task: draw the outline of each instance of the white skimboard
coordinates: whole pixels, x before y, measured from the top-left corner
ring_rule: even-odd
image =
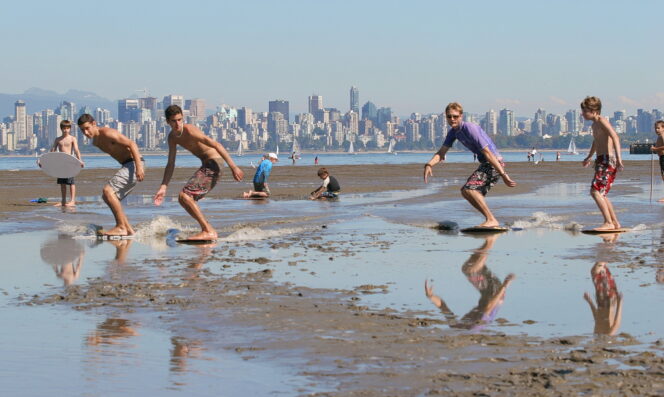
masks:
[[[60,152],[49,152],[40,156],[39,161],[42,171],[51,177],[60,178],[72,178],[79,174],[82,168],[82,162],[75,157],[66,153]]]

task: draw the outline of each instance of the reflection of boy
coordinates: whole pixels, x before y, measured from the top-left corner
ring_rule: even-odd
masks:
[[[462,271],[466,276],[468,280],[480,293],[480,298],[476,307],[470,310],[458,323],[454,314],[440,297],[434,293],[432,284],[425,280],[425,294],[436,307],[440,308],[444,315],[451,323],[450,328],[478,329],[493,321],[500,307],[504,302],[506,289],[516,276],[511,272],[502,283],[486,266],[488,252],[492,247],[498,235],[486,236],[483,246],[473,253],[462,267]]]
[[[269,197],[270,193],[269,187],[267,182],[271,172],[273,164],[274,163],[278,162],[278,156],[274,153],[269,153],[262,161],[259,165],[253,179],[253,190],[251,189],[247,192],[243,192],[243,198],[265,198]]]
[[[63,120],[60,124],[62,135],[55,140],[50,151],[53,152],[57,151],[69,154],[73,154],[80,161],[81,157],[76,138],[70,135],[72,123],[68,120]],[[74,206],[76,189],[73,176],[72,178],[57,178],[57,182],[61,187],[61,202],[54,205],[57,206]],[[66,201],[67,193],[67,186],[70,186],[70,200]],[[81,167],[83,167],[83,163],[81,163]]]
[[[594,333],[599,334],[614,335],[620,327],[622,314],[622,293],[618,292],[616,284],[608,268],[606,262],[596,262],[591,270],[591,275],[595,289],[597,306],[596,307],[587,291],[583,296],[589,305],[595,322]]]
[[[593,155],[597,153],[594,178],[591,187],[591,194],[602,214],[604,221],[602,225],[594,229],[599,231],[619,229],[621,226],[617,219],[613,206],[607,196],[615,179],[617,172],[623,170],[619,138],[607,119],[600,115],[602,105],[600,99],[596,97],[586,97],[581,104],[582,114],[585,120],[593,121],[592,127],[593,135],[593,143],[587,156],[582,163],[584,167],[588,166]]]
[[[659,158],[660,170],[663,182],[664,180],[664,121],[658,120],[655,124],[655,131],[657,135],[657,139],[655,145],[650,149],[657,154]],[[664,202],[664,198],[657,200],[660,202]]]
[[[311,193],[310,198],[312,200],[319,199],[329,199],[338,198],[341,188],[339,183],[335,177],[331,176],[326,168],[320,168],[317,173],[318,177],[324,181],[321,186]]]

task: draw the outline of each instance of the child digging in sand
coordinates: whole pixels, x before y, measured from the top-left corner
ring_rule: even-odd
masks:
[[[581,104],[582,115],[585,120],[592,121],[593,143],[587,156],[582,163],[584,167],[588,166],[592,157],[596,152],[595,172],[590,191],[591,196],[595,201],[604,219],[604,224],[592,230],[601,231],[609,231],[621,228],[612,205],[607,196],[618,172],[623,170],[619,138],[605,117],[600,116],[601,108],[601,100],[596,97],[586,97]]]

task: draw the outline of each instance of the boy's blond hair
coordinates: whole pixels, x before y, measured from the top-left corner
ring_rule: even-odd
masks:
[[[448,104],[445,109],[445,114],[447,114],[449,110],[456,110],[461,114],[463,114],[463,109],[462,105],[457,102],[452,102]]]
[[[597,112],[599,115],[601,112],[602,104],[600,99],[594,96],[588,96],[582,101],[580,105],[582,110],[586,111]]]

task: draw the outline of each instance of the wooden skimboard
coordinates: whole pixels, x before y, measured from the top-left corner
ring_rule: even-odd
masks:
[[[60,178],[72,178],[79,174],[82,168],[82,163],[75,157],[66,153],[60,152],[49,152],[40,156],[39,161],[42,171],[51,177]]]
[[[627,232],[631,230],[630,228],[621,228],[617,229],[601,230],[597,230],[591,229],[581,230],[582,233],[592,235],[605,234],[622,233]]]
[[[483,227],[477,226],[473,227],[470,227],[459,230],[463,233],[499,233],[506,232],[510,229],[509,228],[503,227]]]

